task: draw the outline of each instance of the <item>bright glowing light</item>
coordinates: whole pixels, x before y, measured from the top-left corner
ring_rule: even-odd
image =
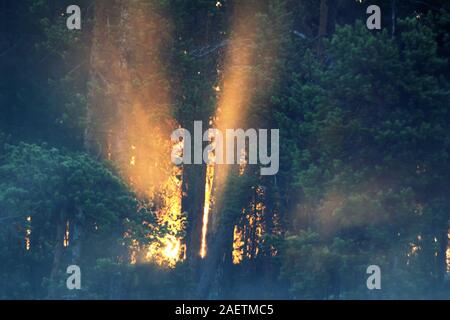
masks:
[[[268,64],[260,57],[269,57],[276,58],[277,50],[274,46],[263,51],[256,51],[258,38],[262,28],[257,17],[253,13],[255,9],[253,2],[252,5],[242,5],[234,12],[233,23],[231,30],[230,43],[227,48],[224,67],[216,70],[222,79],[220,86],[220,97],[215,117],[218,129],[222,131],[229,129],[246,128],[246,119],[249,113],[256,92],[261,89],[267,91],[271,89],[263,83],[256,81],[257,66],[268,69],[268,73],[275,73],[274,64]],[[232,259],[234,264],[239,264],[244,258],[244,252],[249,252],[245,227],[252,228],[258,238],[257,242],[261,241],[264,228],[261,221],[263,212],[263,205],[259,205],[261,212],[256,219],[252,217],[248,219],[245,210],[242,211],[244,224],[235,226],[234,232]],[[215,177],[214,198],[221,198],[228,180],[230,166],[216,167]],[[245,150],[241,150],[240,159],[239,174],[243,176],[248,166],[245,160]],[[258,252],[258,246],[252,251],[255,256]]]
[[[70,228],[69,221],[67,221],[66,224],[66,228],[64,237],[63,244],[64,247],[68,247],[69,246]]]
[[[448,231],[448,236],[447,241],[448,241],[446,253],[447,272],[448,273],[450,274],[450,228]]]
[[[412,243],[410,243],[410,249],[408,253],[407,252],[407,257],[411,257],[417,254],[418,252],[421,248],[419,245]]]
[[[244,249],[243,232],[239,229],[238,225],[234,227],[233,242],[233,247],[232,260],[233,264],[240,264],[243,260],[244,253]]]
[[[215,168],[213,164],[207,166],[206,180],[205,189],[205,197],[203,217],[202,233],[201,244],[200,254],[201,258],[206,257],[207,251],[207,239],[206,241],[207,236],[209,219],[210,209],[212,198],[212,189],[214,177],[214,170]]]
[[[28,224],[28,228],[26,229],[25,236],[25,248],[28,252],[31,248],[31,231],[30,224],[32,220],[32,218],[31,216],[27,216],[26,220]]]
[[[162,207],[157,211],[158,225],[166,227],[168,234],[161,238],[158,238],[156,242],[150,245],[147,250],[146,261],[158,263],[156,264],[173,268],[176,264],[184,259],[185,247],[182,243],[183,239],[181,235],[184,230],[184,218],[181,212],[182,190],[182,182],[180,178],[183,169],[174,166],[172,175],[165,184],[161,186],[163,191]]]
[[[163,250],[163,255],[168,259],[173,261],[177,261],[179,258],[181,243],[180,239],[176,239],[175,237],[171,236],[166,238],[167,242],[166,240],[165,246]]]
[[[102,23],[95,24],[93,31],[98,41],[92,48],[91,57],[93,73],[99,75],[105,83],[114,84],[108,88],[107,92],[92,90],[94,106],[91,110],[94,114],[92,124],[99,128],[90,128],[92,132],[106,132],[106,134],[99,133],[92,138],[104,146],[104,156],[115,163],[120,174],[137,195],[138,199],[145,199],[150,202],[157,219],[157,226],[146,226],[157,231],[167,230],[167,236],[149,240],[150,244],[140,243],[129,234],[123,236],[132,242],[129,247],[131,263],[155,262],[165,266],[172,266],[184,258],[183,245],[184,220],[181,210],[182,189],[181,184],[182,168],[174,168],[170,158],[171,144],[170,134],[177,126],[170,109],[171,103],[167,75],[162,64],[161,54],[170,38],[169,20],[160,12],[140,1],[125,1],[121,10],[126,13],[121,18],[122,24],[117,29],[118,36],[124,41],[119,43],[116,38],[108,35]],[[99,5],[96,9],[95,15],[103,16],[104,5]],[[133,59],[129,59],[128,52],[133,52]],[[112,112],[103,114],[108,108]]]

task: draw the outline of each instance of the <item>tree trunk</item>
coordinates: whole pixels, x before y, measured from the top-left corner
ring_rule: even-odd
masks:
[[[203,221],[203,212],[205,197],[205,187],[206,165],[185,165],[183,172],[183,188],[182,211],[186,213],[187,218],[186,239],[186,253],[187,261],[196,265],[200,257],[200,253]]]
[[[224,279],[231,279],[230,272],[232,265],[233,228],[233,226],[221,225],[218,230],[211,239],[209,246],[208,254],[205,259],[205,263],[200,267],[201,273],[197,289],[197,298],[202,299],[216,299],[223,298],[227,293],[227,283],[224,282]]]
[[[63,251],[63,242],[65,230],[65,214],[61,211],[58,215],[56,223],[56,230],[54,246],[53,251],[53,260],[52,267],[50,275],[50,284],[48,296],[49,299],[55,299],[57,296],[58,275],[61,270],[61,263]]]
[[[198,283],[197,297],[204,299],[213,299],[222,298],[227,296],[230,283],[232,266],[232,258],[234,234],[234,227],[241,215],[243,206],[243,194],[241,190],[245,190],[242,186],[241,177],[237,177],[238,168],[235,167],[225,181],[223,186],[215,190],[216,197],[211,221],[208,251],[205,261],[200,267],[201,275],[200,279]]]
[[[320,13],[319,22],[318,35],[317,52],[320,57],[321,55],[322,57],[324,48],[323,41],[323,37],[327,36],[328,22],[328,0],[321,0],[320,3]]]
[[[320,18],[319,23],[318,36],[321,37],[325,36],[327,34],[328,22],[328,5],[327,1],[329,0],[321,0],[320,5]]]
[[[114,47],[112,31],[110,26],[114,16],[114,10],[117,4],[117,0],[99,0],[95,2],[94,16],[93,37],[90,58],[90,76],[91,84],[89,92],[86,120],[86,127],[84,137],[84,146],[87,151],[99,157],[111,159],[111,144],[110,123],[114,122],[114,113],[112,112],[116,107],[116,103],[115,99],[108,90],[109,82],[108,71],[111,72],[111,60],[106,59]]]
[[[391,0],[391,12],[392,28],[391,33],[392,31],[392,36],[396,35],[395,34],[396,28],[396,0]]]
[[[437,265],[438,271],[438,284],[442,284],[446,275],[448,270],[447,259],[447,248],[449,248],[450,244],[450,240],[448,236],[450,229],[446,228],[440,232],[439,239],[438,237],[439,241],[440,247],[437,253],[437,261],[438,267]]]

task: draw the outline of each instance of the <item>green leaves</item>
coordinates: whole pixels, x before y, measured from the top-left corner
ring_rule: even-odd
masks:
[[[0,272],[0,276],[21,273],[23,281],[31,281],[37,296],[45,295],[45,282],[40,283],[30,279],[40,275],[28,274],[24,268],[31,264],[35,265],[43,279],[50,271],[48,267],[54,259],[56,247],[63,245],[63,237],[55,239],[59,226],[69,226],[69,245],[66,249],[63,258],[70,262],[73,254],[79,250],[83,253],[76,262],[87,266],[95,264],[95,260],[105,257],[122,261],[128,259],[127,239],[123,236],[125,231],[140,241],[148,241],[152,228],[137,228],[145,221],[151,225],[156,221],[151,210],[142,207],[138,211],[138,201],[135,195],[129,191],[123,182],[109,168],[85,154],[63,152],[54,148],[22,143],[16,146],[10,145],[5,147],[5,152],[0,163],[0,221],[7,218],[0,228],[0,253],[8,263]],[[29,250],[25,246],[25,238],[26,234],[30,242]],[[12,242],[8,235],[12,233],[17,240]],[[8,293],[0,291],[0,296]]]
[[[437,35],[429,24],[415,18],[398,21],[398,31],[394,39],[386,31],[375,33],[370,31],[361,23],[339,27],[326,44],[324,64],[309,50],[303,50],[300,66],[292,75],[293,81],[278,111],[277,118],[288,143],[282,145],[283,151],[292,165],[288,172],[291,186],[299,190],[298,205],[294,213],[299,222],[292,231],[298,235],[285,239],[284,274],[290,279],[295,279],[291,289],[299,297],[332,297],[333,281],[344,281],[345,276],[334,269],[345,258],[333,244],[337,239],[348,246],[363,259],[372,256],[373,261],[383,261],[389,277],[393,277],[399,272],[394,268],[400,263],[403,269],[402,280],[413,294],[419,292],[438,277],[442,278],[445,272],[431,275],[425,271],[444,264],[445,248],[428,243],[417,245],[417,236],[440,240],[446,231],[450,215],[441,210],[450,189],[450,163],[448,159],[450,132],[449,87],[447,70],[449,62],[440,55]],[[348,272],[364,271],[361,265],[354,262]],[[414,253],[415,264],[413,269],[411,247],[423,248]],[[423,282],[414,280],[414,275],[420,272]],[[398,294],[395,288],[388,288],[388,294]],[[304,230],[309,228],[315,232],[307,235]],[[310,276],[317,273],[329,279]],[[425,266],[425,260],[432,265]]]

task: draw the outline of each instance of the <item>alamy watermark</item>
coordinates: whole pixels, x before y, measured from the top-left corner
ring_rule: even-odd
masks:
[[[367,8],[366,13],[371,15],[366,19],[366,25],[369,30],[380,30],[381,28],[381,10],[379,6],[375,5],[371,5]]]
[[[66,273],[71,275],[67,278],[66,283],[66,285],[67,289],[72,290],[80,290],[81,288],[81,270],[79,266],[75,265],[71,265],[67,267]]]
[[[173,142],[182,142],[182,151],[180,152],[179,146],[175,145],[172,152],[171,158],[173,163],[177,165],[186,164],[247,164],[254,165],[259,164],[265,167],[260,168],[261,175],[274,175],[278,173],[279,167],[279,129],[270,129],[270,146],[268,141],[269,137],[269,129],[261,129],[226,129],[225,133],[218,129],[210,129],[203,131],[202,121],[195,121],[193,136],[187,129],[181,128],[173,131],[171,138]],[[210,143],[203,149],[204,142]],[[192,153],[192,141],[194,148]]]
[[[375,289],[380,290],[381,288],[381,270],[379,266],[377,265],[371,265],[367,267],[366,272],[366,273],[371,275],[367,278],[367,279],[366,283],[367,287],[370,291]]]
[[[66,25],[69,30],[81,30],[81,10],[79,6],[77,5],[71,5],[67,7],[66,12],[66,13],[70,15],[66,20]]]

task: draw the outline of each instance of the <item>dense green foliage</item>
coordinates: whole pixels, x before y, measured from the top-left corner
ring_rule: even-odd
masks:
[[[85,154],[69,154],[53,149],[23,143],[17,146],[5,146],[0,165],[0,209],[2,213],[1,252],[4,262],[1,267],[2,289],[2,298],[46,297],[46,286],[66,285],[56,280],[63,278],[52,274],[49,278],[55,283],[49,283],[48,269],[56,268],[55,272],[66,271],[60,266],[64,262],[70,264],[75,261],[86,268],[98,268],[105,264],[104,260],[116,256],[120,258],[117,262],[127,262],[127,247],[129,239],[120,240],[125,231],[132,230],[136,239],[150,236],[146,230],[139,227],[143,220],[151,222],[154,218],[150,211],[139,210],[136,198],[110,169]],[[71,233],[67,250],[62,247],[66,229]],[[87,277],[88,283],[97,279]],[[30,241],[28,251],[26,237]]]
[[[243,91],[252,96],[248,113],[241,116],[248,127],[281,129],[280,172],[274,177],[259,177],[259,168],[250,166],[242,176],[233,171],[218,206],[217,233],[205,263],[187,261],[170,270],[151,264],[130,264],[128,249],[133,239],[147,244],[165,231],[156,227],[152,204],[138,198],[120,177],[113,164],[97,158],[84,147],[89,98],[91,47],[96,40],[93,31],[95,1],[78,1],[83,10],[83,30],[70,32],[65,26],[65,9],[70,1],[8,0],[0,4],[0,299],[41,298],[146,299],[207,297],[250,298],[332,299],[450,298],[449,267],[446,253],[449,245],[450,195],[450,5],[445,1],[376,1],[382,9],[382,31],[366,29],[366,1],[260,0],[135,1],[154,4],[168,17],[171,38],[164,48],[163,64],[168,82],[161,85],[170,91],[173,117],[184,127],[191,128],[194,120],[208,121],[215,114],[218,98],[213,88],[220,83],[230,37],[233,9],[244,3],[255,5],[254,16],[261,26],[249,44],[256,52],[253,64],[246,67],[254,82]],[[232,265],[233,227],[250,225],[244,213],[257,218],[264,211],[265,233],[259,240],[252,239],[248,255],[239,265]],[[65,290],[65,267],[75,263],[83,269],[83,288],[78,292]],[[367,290],[368,265],[380,265],[382,272],[382,290]],[[190,183],[190,193],[204,192],[202,177],[195,168],[185,168],[184,178]],[[265,210],[255,210],[257,201],[263,201]],[[319,3],[328,2],[328,16]],[[264,196],[256,193],[257,186],[265,191]],[[120,17],[119,6],[110,10]],[[67,236],[70,246],[63,245]]]
[[[448,159],[450,136],[448,103],[450,88],[447,77],[448,61],[439,55],[436,35],[431,28],[432,20],[430,15],[424,24],[412,17],[398,22],[399,34],[393,39],[387,32],[371,33],[359,22],[354,26],[339,27],[326,45],[327,63],[320,63],[309,49],[304,50],[303,62],[293,76],[293,84],[283,103],[283,111],[277,114],[281,128],[285,128],[285,152],[295,174],[289,183],[301,193],[300,206],[293,218],[295,229],[311,228],[316,233],[287,237],[287,259],[284,263],[285,274],[291,278],[292,267],[303,271],[295,275],[292,290],[301,297],[317,290],[317,297],[353,294],[347,274],[363,274],[364,267],[375,261],[383,268],[386,279],[382,297],[414,297],[424,292],[441,297],[439,293],[446,273],[445,250],[447,243],[449,208],[446,198],[449,191],[449,164]],[[320,276],[328,275],[330,279],[310,279],[318,273],[316,267],[327,268]],[[319,286],[320,280],[325,281],[324,287]]]

